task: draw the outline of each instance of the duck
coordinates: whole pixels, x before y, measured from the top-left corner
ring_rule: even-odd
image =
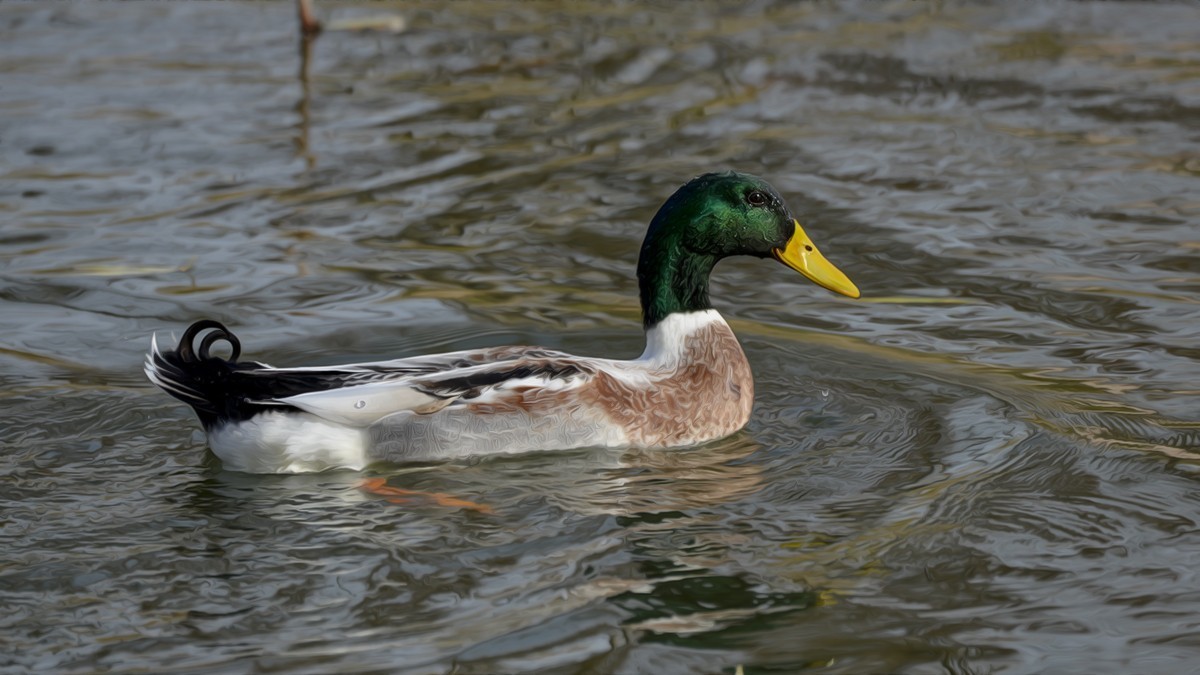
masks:
[[[644,236],[636,269],[646,346],[640,356],[626,360],[581,356],[535,346],[502,346],[337,366],[279,367],[241,359],[241,341],[222,323],[206,318],[189,325],[174,349],[162,349],[154,335],[143,368],[148,379],[166,393],[192,407],[206,434],[208,446],[227,470],[254,473],[301,473],[340,469],[359,471],[376,462],[450,460],[582,447],[684,449],[734,434],[748,423],[755,397],[751,368],[736,336],[709,299],[709,279],[715,265],[724,258],[741,255],[775,260],[828,290],[856,299],[861,293],[846,275],[823,256],[777,191],[763,178],[731,171],[699,175],[677,189],[659,208]],[[225,356],[214,354],[212,348],[223,341]]]

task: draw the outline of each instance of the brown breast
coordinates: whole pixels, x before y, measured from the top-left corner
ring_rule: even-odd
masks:
[[[703,327],[687,339],[681,361],[676,369],[648,387],[634,386],[603,372],[599,372],[593,387],[588,387],[592,402],[607,411],[614,422],[624,428],[632,445],[644,447],[668,447],[690,445],[726,436],[742,428],[749,419],[754,397],[752,374],[739,342],[726,324],[720,322]]]

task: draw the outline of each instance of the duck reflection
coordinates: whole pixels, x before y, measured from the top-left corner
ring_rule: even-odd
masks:
[[[749,459],[761,446],[743,433],[724,440],[688,450],[629,450],[611,455],[606,463],[596,462],[594,457],[576,458],[547,471],[542,484],[547,499],[567,511],[586,515],[607,514],[645,522],[660,521],[662,514],[707,508],[749,497],[763,487],[763,466]]]
[[[469,664],[489,672],[517,671],[543,661],[561,667],[591,663],[618,671],[632,649],[649,635],[670,632],[670,618],[699,608],[672,609],[675,589],[714,578],[721,588],[738,582],[727,572],[712,571],[736,556],[748,536],[727,525],[728,509],[715,508],[751,498],[764,487],[764,467],[754,456],[761,446],[745,433],[690,450],[626,451],[595,450],[519,455],[463,464],[381,464],[368,471],[266,476],[223,471],[215,461],[207,478],[190,486],[189,509],[210,519],[207,553],[223,558],[224,572],[249,582],[247,570],[272,578],[271,569],[291,570],[280,583],[287,612],[303,613],[309,601],[344,597],[345,604],[321,609],[346,613],[341,623],[369,640],[385,639],[420,662]],[[379,482],[404,493],[403,500],[363,488],[364,481]],[[459,501],[487,506],[493,513],[461,506]],[[547,621],[562,624],[559,630],[545,631]],[[646,603],[669,609],[639,610]],[[329,649],[355,648],[341,641]],[[452,498],[423,498],[434,493]]]

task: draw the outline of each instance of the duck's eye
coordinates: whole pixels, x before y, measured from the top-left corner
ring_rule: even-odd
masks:
[[[761,191],[757,190],[753,190],[746,194],[746,200],[748,204],[754,207],[759,207],[767,205],[768,200],[767,196]]]

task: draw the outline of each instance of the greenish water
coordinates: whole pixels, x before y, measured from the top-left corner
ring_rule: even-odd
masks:
[[[650,5],[600,2],[320,4],[323,15],[402,14],[403,34],[327,32],[312,45],[305,81],[291,3],[36,3],[0,5],[0,601],[0,671],[24,672],[734,673],[1067,673],[1193,673],[1200,634],[1200,46],[1195,5],[1081,2],[967,4],[907,2]],[[746,431],[690,452],[546,453],[454,464],[380,465],[367,472],[401,488],[486,503],[492,514],[418,497],[398,504],[360,490],[361,473],[268,477],[225,472],[207,452],[192,413],[145,382],[140,365],[152,331],[179,332],[194,318],[215,317],[238,331],[248,357],[281,366],[363,360],[518,342],[623,358],[641,351],[634,258],[647,221],[675,187],[697,173],[729,167],[764,175],[784,193],[818,244],[864,291],[860,301],[834,297],[770,261],[730,260],[717,268],[712,295],[741,338],[756,375],[757,407]]]

